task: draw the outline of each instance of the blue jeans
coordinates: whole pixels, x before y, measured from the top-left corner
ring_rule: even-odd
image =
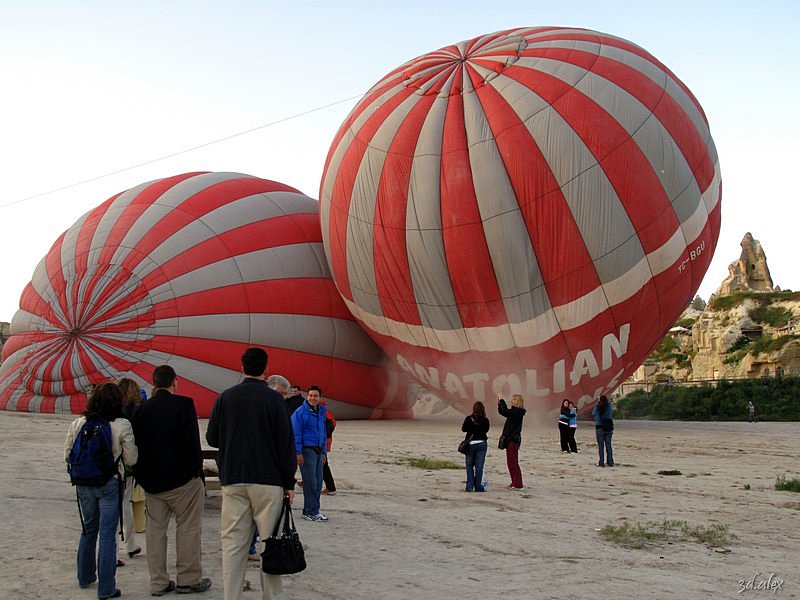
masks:
[[[300,468],[303,485],[303,493],[304,501],[303,514],[313,516],[320,512],[320,497],[323,479],[323,474],[322,455],[310,448],[303,448],[302,453],[304,462]]]
[[[611,442],[613,434],[613,431],[607,432],[600,427],[596,427],[596,437],[599,454],[599,465],[607,464],[610,466],[614,466],[613,452]],[[604,450],[605,452],[605,461],[604,458]]]
[[[469,444],[469,450],[465,457],[466,463],[467,478],[466,487],[466,491],[483,491],[483,471],[488,445],[486,441],[482,441],[479,443]]]
[[[116,590],[116,562],[117,556],[116,533],[119,522],[120,495],[121,491],[118,479],[113,478],[103,486],[77,486],[77,493],[85,531],[81,533],[77,556],[77,576],[80,587],[86,587],[99,578],[97,593],[99,597],[111,596]],[[96,550],[99,536],[99,552]]]

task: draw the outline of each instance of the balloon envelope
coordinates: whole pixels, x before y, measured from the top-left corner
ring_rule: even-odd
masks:
[[[235,173],[189,173],[143,184],[111,198],[85,215],[60,236],[24,290],[0,368],[0,409],[40,412],[81,412],[86,407],[86,389],[98,381],[129,375],[146,386],[156,365],[171,364],[179,375],[179,393],[194,397],[199,416],[208,416],[218,392],[242,380],[240,354],[249,346],[263,346],[269,354],[268,372],[281,374],[304,388],[315,383],[322,388],[338,418],[410,417],[409,402],[397,374],[380,366],[386,357],[348,313],[332,283],[322,249],[317,202],[287,185]]]
[[[644,360],[695,294],[715,249],[720,223],[721,182],[718,159],[705,114],[687,87],[657,59],[629,41],[589,30],[539,27],[503,31],[460,42],[412,60],[387,74],[367,92],[339,129],[328,154],[320,190],[323,240],[334,280],[349,309],[398,366],[452,403],[469,410],[473,402],[517,392],[552,409],[564,397],[584,403],[614,388]]]

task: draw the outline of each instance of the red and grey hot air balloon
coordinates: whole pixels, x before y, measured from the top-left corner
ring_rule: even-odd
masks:
[[[240,355],[250,345],[262,346],[270,353],[269,372],[281,374],[302,387],[320,385],[339,418],[409,417],[410,411],[402,374],[382,367],[385,356],[348,313],[332,283],[322,249],[318,202],[281,183],[235,173],[190,173],[146,183],[113,197],[82,217],[57,240],[24,290],[0,368],[0,409],[41,412],[79,412],[85,409],[87,388],[98,381],[130,375],[146,386],[156,365],[171,364],[179,374],[180,392],[195,399],[199,416],[207,416],[218,393],[241,379]]]
[[[584,404],[613,389],[645,359],[695,294],[715,249],[720,223],[721,182],[718,158],[703,109],[687,87],[661,62],[632,42],[594,31],[549,26],[506,30],[460,42],[412,60],[387,74],[366,93],[339,129],[327,157],[320,193],[323,239],[333,278],[349,309],[396,364],[447,400],[468,410],[474,400],[492,400],[496,393],[519,393],[550,410],[565,396]]]

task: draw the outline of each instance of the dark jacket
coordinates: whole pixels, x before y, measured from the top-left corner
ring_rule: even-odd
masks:
[[[472,435],[471,440],[487,440],[487,435],[490,425],[488,418],[484,417],[475,417],[471,415],[466,417],[462,425],[462,431]]]
[[[134,415],[133,428],[137,446],[139,450],[139,457],[134,470],[137,482],[149,493],[154,494],[175,489],[202,475],[202,456],[197,418],[193,400],[187,397],[173,394],[164,389],[158,389],[148,401],[140,405]]]
[[[241,484],[255,484],[279,486],[288,490],[294,489],[297,464],[294,449],[294,439],[285,401],[279,393],[269,388],[264,380],[246,377],[243,382],[224,391],[215,402],[205,437],[210,446],[219,448],[220,483],[224,485]]]
[[[314,412],[306,400],[291,416],[292,427],[294,432],[295,446],[296,455],[301,455],[303,447],[311,447],[320,448],[323,454],[327,454],[327,435],[325,426],[327,409],[321,404],[317,404],[318,411]]]
[[[512,406],[511,408],[507,406],[505,400],[500,399],[498,403],[498,413],[506,418],[502,434],[510,441],[521,444],[521,435],[523,418],[526,413],[526,409]]]
[[[286,402],[289,414],[290,417],[303,403],[305,401],[304,397],[300,394],[286,398]]]

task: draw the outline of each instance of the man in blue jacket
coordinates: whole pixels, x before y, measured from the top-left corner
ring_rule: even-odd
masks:
[[[326,447],[327,437],[325,424],[327,409],[319,403],[321,396],[321,389],[316,386],[311,386],[307,393],[307,399],[291,416],[292,428],[294,432],[295,448],[297,462],[300,467],[303,484],[304,505],[303,510],[303,518],[310,521],[319,522],[327,521],[328,517],[320,512],[320,500],[323,478],[323,465],[327,458],[327,451]]]

